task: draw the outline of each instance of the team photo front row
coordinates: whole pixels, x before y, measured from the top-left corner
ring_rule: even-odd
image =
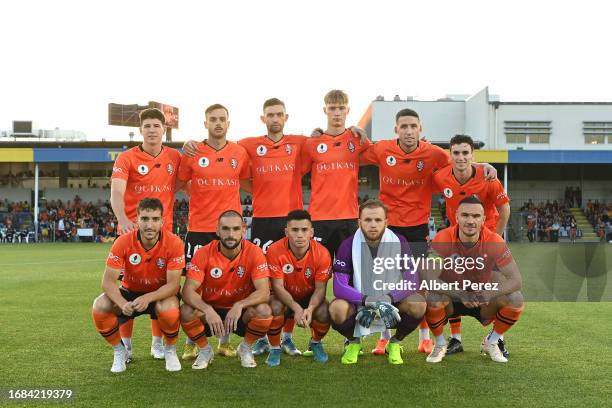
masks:
[[[246,226],[241,214],[234,210],[223,211],[218,218],[215,239],[195,251],[189,263],[185,262],[185,245],[181,239],[164,228],[164,207],[158,198],[144,198],[138,202],[135,229],[118,237],[109,252],[102,281],[102,293],[93,301],[92,316],[96,329],[114,350],[112,373],[124,372],[132,357],[131,338],[121,338],[120,326],[145,313],[157,322],[163,338],[162,350],[151,355],[165,361],[166,371],[180,371],[181,365],[176,348],[181,326],[195,352],[185,357],[194,357],[192,369],[206,369],[216,355],[207,339],[212,336],[225,338],[233,333],[243,338],[236,351],[243,367],[256,367],[255,356],[268,352],[266,363],[271,367],[280,365],[283,327],[290,318],[300,327],[309,328],[311,335],[306,353],[319,363],[326,363],[329,358],[322,341],[331,327],[345,338],[341,364],[355,364],[363,353],[361,339],[372,333],[383,335],[394,329],[384,347],[390,364],[402,364],[402,340],[427,322],[434,336],[432,347],[425,351],[427,363],[439,363],[450,349],[443,332],[448,319],[471,315],[484,326],[491,324],[492,328],[481,344],[481,352],[489,355],[493,362],[508,362],[508,351],[499,346],[505,332],[517,322],[523,309],[520,272],[503,238],[485,225],[486,219],[483,203],[475,196],[468,196],[458,203],[455,225],[439,232],[424,253],[401,235],[388,228],[387,207],[379,200],[368,200],[359,206],[356,232],[342,241],[334,255],[316,240],[310,214],[304,210],[294,210],[287,214],[283,238],[270,245],[265,253],[256,245],[244,239]],[[332,277],[334,300],[326,300],[327,282]]]

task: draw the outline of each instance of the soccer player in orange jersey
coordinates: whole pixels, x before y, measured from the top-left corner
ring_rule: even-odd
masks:
[[[325,106],[323,110],[327,117],[327,127],[321,136],[307,140],[302,152],[302,168],[304,173],[311,172],[311,196],[308,210],[313,220],[315,239],[323,244],[333,257],[342,241],[352,235],[358,229],[358,189],[359,155],[372,144],[368,139],[361,139],[350,129],[346,128],[346,118],[350,110],[348,95],[340,90],[332,90],[325,95],[324,100]]]
[[[446,214],[452,226],[457,224],[455,215],[459,201],[470,195],[476,195],[483,203],[486,217],[485,226],[499,235],[503,236],[510,214],[509,198],[499,180],[487,180],[484,175],[484,169],[480,166],[474,166],[473,161],[474,144],[472,138],[466,135],[456,135],[450,140],[451,164],[435,172],[433,177],[434,191],[441,192],[446,204]],[[449,320],[451,332],[446,354],[448,355],[463,351],[461,332],[461,317],[457,316]],[[503,337],[499,340],[499,346],[504,356],[508,357]]]
[[[281,331],[286,317],[293,316],[299,327],[311,327],[311,338],[309,346],[315,361],[322,363],[328,362],[328,354],[324,351],[321,341],[330,329],[328,303],[325,298],[331,265],[331,258],[326,248],[313,239],[314,233],[309,213],[303,210],[294,210],[288,214],[285,232],[286,237],[276,242],[269,247],[267,258],[272,284],[273,294],[269,302],[273,316],[268,335],[271,350],[265,362],[270,366],[276,366],[280,364],[281,348]]]
[[[176,189],[176,178],[180,162],[180,153],[175,149],[163,146],[162,139],[165,132],[165,118],[162,112],[154,107],[140,112],[140,132],[143,137],[142,144],[119,154],[114,164],[111,179],[111,206],[118,220],[118,233],[123,234],[137,229],[136,216],[138,202],[144,197],[156,197],[160,199],[164,208],[164,231],[173,232],[173,216],[174,196]],[[151,355],[157,359],[164,359],[162,335],[156,320],[151,320],[152,336]],[[122,340],[128,351],[130,361],[132,350],[132,344],[133,320],[129,320],[120,327]]]
[[[225,336],[232,332],[245,338],[238,348],[242,367],[255,367],[256,363],[251,351],[253,342],[266,334],[272,321],[271,311],[268,302],[270,293],[268,269],[265,256],[259,247],[243,239],[246,227],[241,214],[233,210],[227,210],[219,216],[217,232],[220,240],[215,240],[197,251],[187,269],[187,279],[182,292],[184,303],[181,307],[181,323],[184,330],[191,339],[198,344],[200,350],[192,368],[204,370],[212,360],[214,355],[206,337],[214,336]]]
[[[481,352],[488,354],[494,362],[507,362],[498,345],[499,338],[518,321],[523,309],[523,297],[520,291],[522,283],[520,272],[503,238],[485,226],[486,218],[483,204],[476,196],[470,196],[460,201],[456,215],[456,225],[440,231],[432,242],[432,258],[427,261],[424,275],[428,286],[426,318],[435,337],[435,346],[425,361],[432,363],[439,363],[446,356],[447,346],[443,331],[444,326],[448,318],[459,315],[473,316],[484,325],[494,322],[493,329],[481,344]]]
[[[185,238],[185,253],[188,264],[198,249],[217,238],[215,231],[219,215],[229,209],[242,213],[240,198],[240,179],[249,179],[249,159],[244,148],[233,142],[227,141],[226,137],[230,122],[227,108],[219,104],[215,104],[208,107],[205,111],[205,126],[208,131],[208,138],[197,145],[197,152],[195,156],[191,157],[184,155],[181,160],[181,164],[178,176],[180,187],[191,181],[189,209],[188,231]],[[219,348],[220,354],[234,356],[236,351],[231,347],[228,337],[220,339]],[[184,359],[195,358],[197,351],[194,345],[188,342],[183,354]]]
[[[145,198],[139,202],[137,210],[137,229],[122,235],[115,241],[108,256],[102,284],[104,293],[95,299],[92,310],[92,316],[97,330],[114,349],[114,359],[111,372],[122,372],[126,370],[127,350],[121,340],[119,332],[119,323],[143,314],[149,314],[152,319],[158,319],[165,341],[164,357],[167,371],[179,371],[181,367],[176,351],[176,344],[179,328],[179,301],[177,297],[182,270],[185,266],[182,241],[172,233],[163,230],[163,205],[158,198]],[[116,283],[121,272],[124,276],[119,288]]]
[[[362,163],[379,166],[380,190],[380,199],[389,209],[389,228],[397,234],[403,235],[409,243],[415,257],[421,257],[427,252],[428,223],[431,212],[431,200],[433,189],[433,173],[438,169],[446,166],[449,162],[449,155],[444,149],[420,139],[422,127],[418,113],[411,109],[402,109],[395,115],[395,127],[396,139],[378,141],[361,155]],[[425,320],[419,329],[419,352],[429,353],[433,346]],[[376,354],[384,354],[386,339],[382,338],[372,352]],[[486,172],[494,179],[497,173],[492,166],[486,165]]]

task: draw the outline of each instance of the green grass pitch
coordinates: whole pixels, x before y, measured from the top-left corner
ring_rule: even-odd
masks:
[[[404,342],[404,366],[390,366],[384,358],[366,353],[355,366],[340,365],[342,338],[332,330],[324,343],[331,359],[328,364],[320,365],[307,358],[283,356],[281,367],[269,369],[261,356],[256,369],[241,369],[238,358],[229,359],[218,356],[207,370],[195,371],[185,362],[180,373],[166,373],[163,362],[149,358],[150,326],[147,316],[136,319],[134,339],[135,360],[122,375],[111,375],[112,351],[95,330],[90,315],[92,300],[101,292],[100,282],[108,245],[86,244],[0,245],[0,332],[2,344],[0,375],[0,388],[73,388],[76,398],[66,406],[93,407],[130,406],[232,406],[392,406],[528,406],[533,407],[610,406],[612,395],[612,295],[605,274],[595,274],[591,289],[580,277],[563,270],[556,259],[561,251],[554,245],[516,245],[510,246],[524,276],[524,290],[528,298],[540,300],[528,302],[520,321],[506,336],[511,356],[507,365],[494,363],[478,353],[480,343],[486,331],[470,318],[464,318],[463,333],[465,354],[449,356],[439,365],[427,365],[424,355],[416,352],[417,334],[413,332]],[[553,293],[562,294],[563,299],[587,300],[590,291],[609,302],[551,302]],[[309,336],[305,330],[296,327],[297,344],[303,348]],[[10,406],[30,407],[44,404],[34,402],[10,403]],[[608,269],[612,264],[612,247],[608,246],[606,252]],[[368,352],[373,345],[375,338],[367,338],[363,343]],[[179,352],[186,337],[181,331]]]

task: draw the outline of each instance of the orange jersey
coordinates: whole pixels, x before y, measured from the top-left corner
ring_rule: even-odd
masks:
[[[180,238],[173,234],[168,232],[161,233],[159,241],[149,250],[144,249],[139,239],[139,234],[136,230],[120,236],[116,239],[112,246],[105,264],[109,267],[121,270],[123,275],[122,286],[130,291],[147,293],[157,290],[167,282],[167,270],[182,270],[185,266],[184,245]]]
[[[497,208],[509,202],[508,197],[501,183],[497,180],[487,181],[484,175],[484,170],[482,166],[473,166],[474,171],[472,176],[465,184],[460,184],[453,174],[451,164],[437,171],[434,175],[434,187],[436,192],[442,192],[444,198],[446,203],[446,214],[452,226],[457,224],[456,219],[456,212],[460,201],[469,196],[475,195],[481,200],[484,206],[486,219],[485,226],[495,232],[497,221],[499,218]]]
[[[300,159],[302,147],[307,139],[305,136],[285,135],[276,143],[266,136],[251,137],[240,140],[238,144],[245,148],[250,160],[251,172],[253,187],[253,217],[285,217],[289,212],[303,207],[301,179],[302,177]]]
[[[127,180],[127,184],[124,196],[124,206],[126,215],[131,221],[136,221],[137,207],[140,200],[149,197],[159,198],[162,203],[164,215],[164,231],[171,232],[173,224],[173,210],[176,179],[181,158],[180,152],[172,148],[163,147],[159,155],[154,157],[142,150],[141,146],[137,146],[119,154],[114,163],[111,178]]]
[[[428,223],[431,211],[431,199],[433,188],[432,176],[436,169],[446,166],[449,161],[449,154],[442,149],[425,141],[421,140],[416,150],[410,153],[406,153],[400,148],[398,139],[379,141],[361,155],[362,162],[379,166],[380,190],[380,200],[388,207],[388,222],[390,226],[409,227]]]
[[[240,199],[240,179],[249,178],[249,161],[245,149],[233,142],[228,142],[222,149],[216,150],[205,143],[198,143],[198,152],[195,157],[182,156],[178,177],[181,181],[191,181],[188,230],[194,232],[211,232],[216,231],[219,215],[228,210],[235,210],[242,215],[242,209]]]
[[[372,144],[369,140],[362,144],[359,137],[354,135],[350,129],[346,129],[343,133],[337,136],[323,135],[319,137],[307,139],[302,152],[302,163],[303,173],[311,171],[311,195],[309,210],[313,221],[326,220],[354,219],[358,218],[358,188],[359,154],[367,149]]]
[[[266,255],[271,278],[278,279],[283,279],[285,289],[290,293],[294,300],[299,301],[311,295],[315,289],[315,282],[327,282],[330,273],[331,263],[331,258],[326,248],[322,245],[314,240],[310,240],[310,246],[304,257],[298,260],[289,248],[288,238],[283,238],[270,246]]]
[[[465,247],[459,239],[459,226],[455,225],[438,232],[432,242],[431,249],[445,260],[444,267],[441,277],[445,282],[457,282],[463,280],[468,280],[485,283],[491,281],[491,273],[494,267],[502,267],[508,265],[513,259],[505,241],[502,237],[484,226],[481,228],[479,240],[476,245],[470,248]],[[454,266],[449,265],[452,258]]]
[[[229,309],[237,302],[248,297],[255,289],[253,282],[258,279],[267,278],[269,274],[265,256],[259,247],[246,240],[242,240],[240,253],[235,259],[231,260],[221,253],[219,240],[214,240],[207,245],[199,249],[193,257],[187,270],[187,278],[202,283],[197,293],[201,293],[202,300],[213,307]]]

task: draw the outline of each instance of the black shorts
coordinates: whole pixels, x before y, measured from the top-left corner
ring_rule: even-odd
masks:
[[[358,224],[356,219],[343,219],[341,220],[327,220],[313,221],[314,233],[315,239],[327,248],[332,258],[333,259],[341,243],[355,233],[358,228]]]
[[[253,217],[251,225],[251,242],[257,245],[266,253],[269,245],[285,237],[285,230],[287,217]]]
[[[237,329],[234,333],[240,337],[244,337],[246,330],[246,325],[243,320],[244,315],[246,312],[247,308],[243,308],[243,310],[237,325]],[[217,308],[213,308],[218,314],[222,321],[224,321],[226,316],[230,309]],[[209,325],[205,322],[205,336],[210,337],[213,335]]]
[[[427,240],[429,233],[429,227],[427,223],[415,226],[407,227],[389,226],[389,229],[398,235],[402,235],[408,242],[414,258],[423,257],[427,252],[428,247]]]
[[[481,307],[473,308],[469,308],[465,306],[462,302],[453,301],[452,306],[453,304],[453,314],[447,317],[450,319],[464,316],[469,316],[473,317],[483,324],[487,322],[483,320],[481,314]]]
[[[199,248],[206,245],[212,241],[218,239],[217,233],[213,232],[192,232],[188,231],[185,237],[185,252],[186,264],[188,264],[193,256]]]
[[[157,302],[151,302],[145,310],[141,312],[134,311],[131,316],[127,316],[122,313],[118,317],[120,324],[122,324],[129,320],[141,315],[148,314],[152,320],[157,320],[157,314],[156,316],[155,306]],[[143,295],[147,293],[139,292],[134,292],[120,286],[119,290],[124,299],[130,302]],[[180,302],[180,296],[178,292],[176,295]]]
[[[305,309],[309,306],[312,295],[310,295],[296,302],[303,308],[301,309]],[[287,306],[285,313],[285,317],[288,318],[293,318],[294,316],[294,312],[288,307]]]

